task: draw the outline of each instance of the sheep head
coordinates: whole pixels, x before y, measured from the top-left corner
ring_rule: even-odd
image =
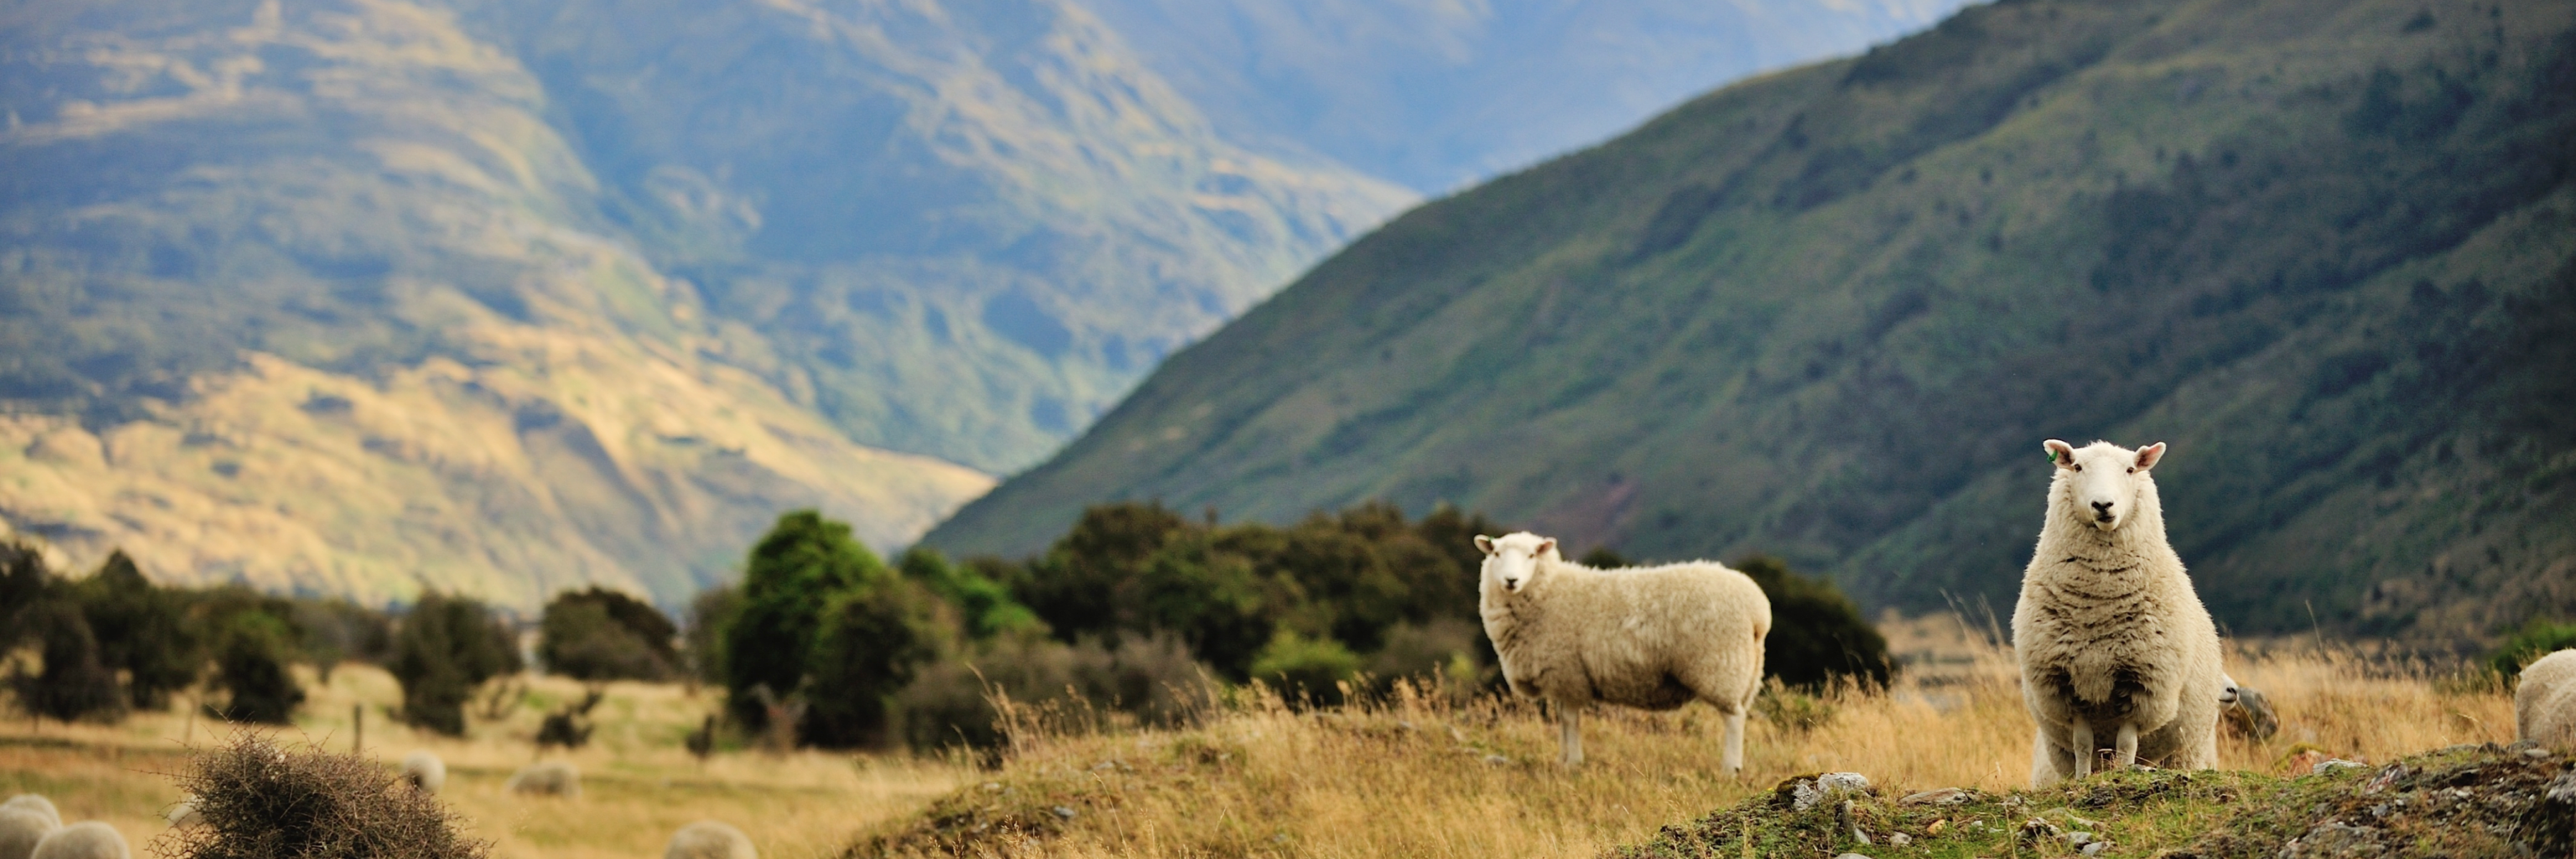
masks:
[[[1474,539],[1476,545],[1486,556],[1481,568],[1481,575],[1487,584],[1501,587],[1504,592],[1516,594],[1531,586],[1538,574],[1538,560],[1542,557],[1558,558],[1556,541],[1527,532],[1517,532],[1498,538],[1477,535]]]
[[[2062,440],[2050,439],[2043,444],[2057,470],[2050,490],[2053,506],[2062,506],[2069,514],[2103,532],[2116,531],[2150,501],[2153,483],[2149,472],[2167,449],[2162,441],[2134,451],[2100,440],[2078,450]]]

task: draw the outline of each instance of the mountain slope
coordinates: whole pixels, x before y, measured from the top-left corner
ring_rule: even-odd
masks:
[[[1088,0],[1093,7],[1229,137],[1297,151],[1312,151],[1427,192],[1440,192],[1611,136],[1709,86],[1762,70],[1854,51],[1924,26],[1961,4],[1952,0],[1919,0],[1587,3],[1576,0],[1511,0],[1471,3],[1420,0]]]
[[[265,3],[24,5],[9,11],[0,63],[9,129],[0,142],[0,345],[0,524],[44,539],[82,565],[121,545],[158,577],[395,601],[437,586],[531,608],[554,588],[594,581],[679,600],[703,585],[781,508],[816,505],[853,519],[870,539],[899,542],[990,483],[982,474],[944,462],[855,445],[780,390],[716,359],[728,344],[690,288],[661,275],[617,236],[596,200],[597,182],[547,123],[538,81],[440,11],[398,2]]]
[[[2317,621],[2391,633],[2474,634],[2576,605],[2576,241],[2568,139],[2576,139],[2576,22],[2563,4],[2024,2],[1980,6],[1867,56],[1774,74],[1712,93],[1611,142],[1418,209],[1361,240],[1228,328],[1174,357],[1076,445],[969,506],[924,539],[953,551],[1016,554],[1039,548],[1088,502],[1133,497],[1277,521],[1375,496],[1418,509],[1442,500],[1647,558],[1770,552],[1830,572],[1868,604],[1921,609],[1957,599],[2007,610],[2040,513],[2043,437],[2173,443],[2160,477],[2174,538],[2221,618],[2242,628],[2289,629]]]

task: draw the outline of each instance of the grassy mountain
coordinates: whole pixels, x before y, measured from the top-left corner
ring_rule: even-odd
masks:
[[[79,561],[122,545],[156,575],[393,600],[436,585],[530,607],[552,588],[601,581],[677,601],[723,570],[781,508],[818,505],[875,544],[902,543],[991,482],[980,472],[1037,457],[1172,345],[1203,331],[1405,196],[1341,169],[1294,167],[1229,149],[1086,14],[1061,3],[820,7],[702,2],[526,4],[352,0],[311,4],[97,0],[0,9],[0,529],[40,535]]]
[[[924,539],[954,552],[1027,553],[1061,531],[1085,502],[1131,497],[1278,521],[1372,497],[1419,510],[1442,500],[1636,557],[1775,555],[1834,575],[1866,604],[1919,608],[1984,600],[2007,612],[2041,512],[2044,437],[2172,443],[2159,475],[2173,537],[2215,611],[2237,628],[2304,628],[2315,621],[2395,634],[2480,633],[2576,606],[2576,227],[2576,10],[2553,3],[2020,1],[1971,7],[1932,30],[1856,57],[1762,77],[1702,97],[1618,139],[1420,208],[1366,237],[1220,333],[1175,356],[1077,444],[969,506]]]
[[[1427,192],[1443,191],[1609,137],[1713,84],[1765,69],[1846,53],[1930,24],[1961,3],[1956,0],[1865,0],[1861,2],[1589,2],[1540,0],[1463,3],[1430,0],[1087,0],[1138,52],[1231,137],[1328,157]]]

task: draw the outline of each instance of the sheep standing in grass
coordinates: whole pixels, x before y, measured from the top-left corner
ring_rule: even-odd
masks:
[[[749,838],[739,829],[719,821],[705,820],[687,825],[676,832],[666,846],[665,859],[758,859],[757,852]]]
[[[37,845],[45,838],[61,828],[56,821],[37,809],[24,807],[0,807],[0,859],[29,859]]]
[[[1580,764],[1579,712],[1597,701],[1655,710],[1675,709],[1694,699],[1708,702],[1724,715],[1723,768],[1731,773],[1741,770],[1745,718],[1761,684],[1764,640],[1772,626],[1769,600],[1748,576],[1711,561],[1603,571],[1563,560],[1554,540],[1523,531],[1494,539],[1479,534],[1474,541],[1486,556],[1481,569],[1480,615],[1499,656],[1504,677],[1516,694],[1546,699],[1559,720],[1563,763]]]
[[[2576,648],[2554,652],[2527,665],[2520,674],[2515,696],[2517,731],[2519,738],[2547,746],[2563,748],[2576,747]]]
[[[401,766],[401,778],[408,785],[425,794],[435,795],[443,786],[446,775],[446,768],[438,756],[428,750],[417,750],[404,757]]]
[[[2056,468],[2037,550],[2026,570],[2013,619],[2014,648],[2022,669],[2025,703],[2036,726],[2031,780],[2035,787],[2089,774],[2106,740],[2116,768],[2144,760],[2168,769],[2207,769],[2216,764],[2216,724],[2226,685],[2217,631],[2166,537],[2159,496],[2150,471],[2167,449],[2161,442],[2134,452],[2099,440],[2080,450],[2054,438],[2044,443]]]
[[[509,779],[505,786],[510,793],[578,797],[581,792],[579,773],[572,763],[560,761],[547,761],[532,764],[520,770]]]
[[[49,835],[37,845],[29,859],[132,859],[130,850],[123,836],[109,824],[97,821],[85,821],[67,826]]]

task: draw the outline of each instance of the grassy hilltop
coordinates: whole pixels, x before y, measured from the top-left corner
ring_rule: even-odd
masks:
[[[2044,437],[2173,443],[2159,475],[2173,536],[2215,612],[2238,629],[2304,628],[2315,622],[2384,633],[2481,634],[2576,605],[2576,195],[2576,11],[2555,3],[2025,1],[1973,7],[1929,31],[1853,58],[1781,72],[1706,95],[1613,141],[1422,207],[1368,236],[1217,335],[1177,355],[1078,443],[963,510],[925,539],[952,552],[1029,553],[1089,503],[1115,496],[1279,521],[1373,496],[1419,510],[1441,501],[1642,558],[1772,553],[1833,574],[1867,604],[1923,609],[1955,600],[2007,608],[2040,514]]]

